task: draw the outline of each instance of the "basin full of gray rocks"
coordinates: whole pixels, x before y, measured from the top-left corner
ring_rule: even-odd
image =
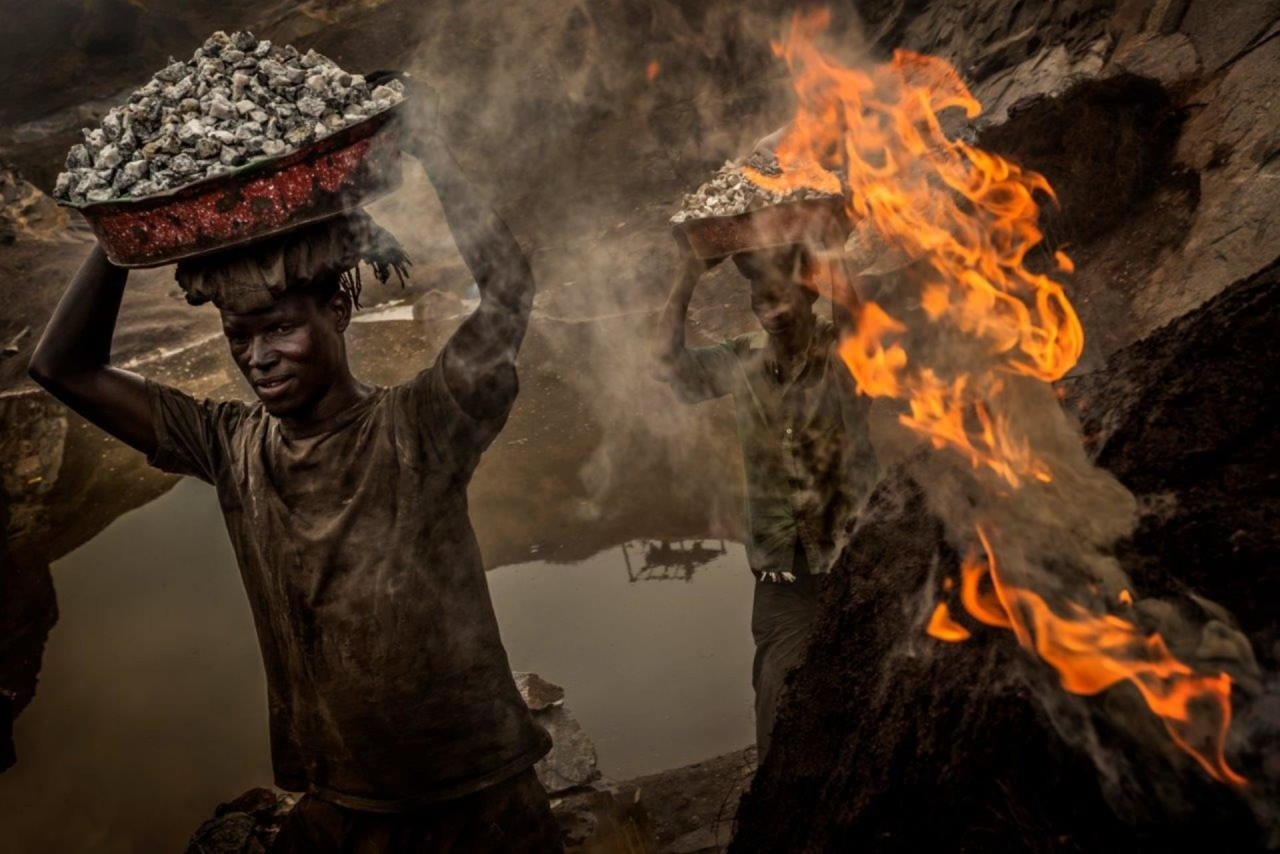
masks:
[[[363,76],[346,72],[331,60],[313,50],[303,53],[291,46],[278,46],[249,32],[215,33],[185,61],[172,60],[123,104],[111,109],[96,128],[84,130],[84,142],[71,147],[53,194],[58,201],[73,206],[147,198],[262,161],[284,156],[395,107],[406,97],[399,80],[372,86]]]
[[[802,186],[778,191],[767,188],[751,180],[746,170],[753,170],[765,176],[773,177],[782,173],[776,159],[771,152],[760,151],[741,161],[727,161],[712,177],[694,192],[685,195],[681,209],[669,219],[673,226],[716,217],[737,216],[779,204],[815,200],[838,200],[840,195]],[[832,173],[839,179],[843,178],[842,173]]]
[[[770,178],[780,175],[781,169],[771,151],[757,151],[745,160],[727,162],[695,192],[685,195],[681,209],[669,220],[677,237],[687,243],[697,257],[705,259],[725,257],[735,253],[802,243],[826,243],[843,238],[847,228],[843,194],[802,186],[781,190],[770,189],[751,179],[751,171]],[[832,172],[833,176],[844,186],[843,172]]]

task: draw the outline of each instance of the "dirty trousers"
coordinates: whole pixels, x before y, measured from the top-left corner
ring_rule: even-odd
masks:
[[[463,797],[424,806],[412,812],[390,814],[351,810],[308,795],[303,797],[287,817],[273,845],[271,854],[416,854],[420,852],[449,852],[453,854],[497,854],[504,851],[520,854],[560,854],[563,850],[559,828],[550,810],[547,794],[531,768],[512,778]]]
[[[758,761],[762,761],[768,750],[777,708],[787,672],[799,663],[817,616],[819,595],[825,576],[799,575],[793,583],[756,580],[751,627],[756,647],[752,682],[755,693],[756,736]]]

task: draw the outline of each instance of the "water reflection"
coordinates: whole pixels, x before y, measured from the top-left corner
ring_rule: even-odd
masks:
[[[618,780],[675,767],[744,747],[754,740],[750,678],[753,649],[749,626],[753,584],[742,545],[723,543],[720,550],[705,548],[700,542],[634,541],[575,564],[528,563],[491,571],[488,580],[513,669],[534,671],[566,689],[567,705],[597,745],[602,772]],[[681,578],[688,568],[687,584],[639,584],[639,556],[656,543],[655,557],[681,556],[665,577],[661,565],[657,577]],[[693,577],[689,558],[705,559]]]
[[[709,564],[716,558],[728,554],[724,540],[720,540],[718,549],[705,548],[702,540],[675,542],[660,540],[641,540],[636,544],[622,543],[621,548],[629,582],[676,580],[691,581],[696,570]],[[635,566],[628,547],[639,552],[642,562]]]
[[[18,764],[0,776],[0,851],[178,851],[196,824],[220,801],[270,779],[266,734],[264,682],[252,622],[213,490],[190,479],[152,503],[120,517],[97,536],[52,565],[60,615],[49,636],[34,700],[14,724]]]

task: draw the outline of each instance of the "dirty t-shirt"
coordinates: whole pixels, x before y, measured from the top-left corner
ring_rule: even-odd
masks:
[[[836,330],[828,319],[819,317],[801,368],[791,377],[784,377],[764,331],[732,338],[714,346],[689,349],[691,373],[672,381],[684,402],[696,402],[732,394],[738,433],[742,447],[747,491],[748,560],[754,573],[803,571],[818,574],[828,572],[844,542],[848,526],[880,474],[868,432],[869,398],[859,395],[851,375],[839,356]]]
[[[468,513],[466,487],[480,456],[506,420],[475,421],[458,406],[437,364],[404,385],[380,389],[345,412],[305,432],[291,429],[256,404],[197,400],[173,388],[147,383],[159,445],[150,462],[162,470],[199,477],[215,486],[251,606],[267,676],[272,755],[277,785],[359,809],[396,811],[473,792],[526,769],[547,752],[550,739],[533,722],[512,679]]]

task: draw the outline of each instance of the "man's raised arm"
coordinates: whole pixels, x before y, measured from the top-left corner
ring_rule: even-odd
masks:
[[[157,438],[148,402],[145,381],[141,376],[109,365],[111,344],[127,278],[127,270],[112,265],[100,247],[95,246],[76,274],[55,311],[31,359],[29,371],[32,378],[69,407],[110,434],[150,456],[156,451]]]
[[[688,310],[694,291],[701,277],[718,261],[708,262],[697,258],[687,246],[682,246],[682,257],[668,301],[659,320],[653,345],[653,372],[656,378],[669,383],[681,401],[692,403],[720,396],[727,392],[717,370],[727,353],[720,348],[704,348],[695,352],[686,346],[686,322]]]
[[[479,288],[480,305],[452,336],[440,359],[446,383],[464,412],[481,421],[506,413],[519,388],[515,361],[529,322],[535,287],[531,267],[508,227],[470,184],[439,135],[432,133],[410,144],[409,151],[422,162],[435,189],[460,254]]]

